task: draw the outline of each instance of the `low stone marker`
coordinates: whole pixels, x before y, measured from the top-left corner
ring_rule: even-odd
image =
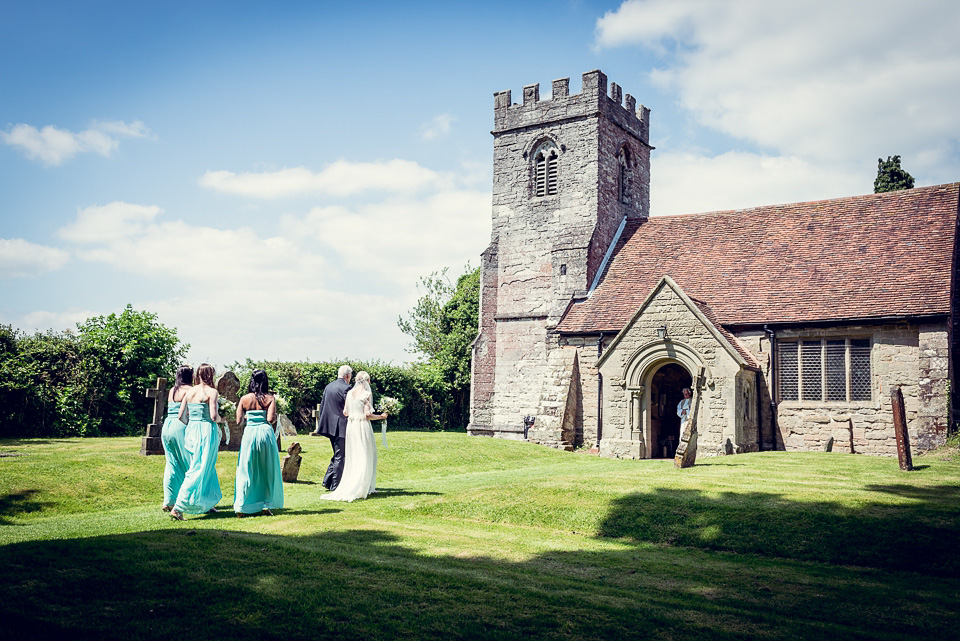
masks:
[[[901,470],[908,471],[913,470],[912,459],[909,440],[909,434],[907,428],[904,403],[902,393],[899,387],[891,386],[891,397],[894,427],[897,445],[899,465]]]
[[[239,402],[239,397],[238,392],[240,388],[240,383],[239,379],[233,371],[228,370],[216,380],[216,387],[220,395],[227,400],[235,404]],[[222,437],[219,450],[239,451],[243,433],[243,427],[236,424],[234,412],[226,412],[230,416],[223,416],[224,421],[230,431],[230,436],[229,443],[226,442],[226,436]]]
[[[824,452],[832,452],[832,449],[835,441],[834,437],[830,437],[824,446]]]
[[[167,378],[158,377],[155,388],[149,388],[145,390],[146,398],[154,398],[154,409],[152,422],[147,425],[146,433],[142,440],[140,455],[163,455],[164,451],[161,439],[161,432],[166,413],[167,397]]]
[[[293,442],[287,449],[287,455],[283,458],[282,465],[282,478],[283,482],[292,483],[297,481],[299,471],[302,459],[300,452],[303,450],[298,442]]]

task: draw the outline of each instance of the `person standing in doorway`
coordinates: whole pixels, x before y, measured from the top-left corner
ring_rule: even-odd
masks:
[[[684,398],[678,403],[677,410],[677,414],[680,418],[680,431],[682,436],[683,432],[690,417],[690,414],[692,395],[690,388],[683,388],[682,392]]]

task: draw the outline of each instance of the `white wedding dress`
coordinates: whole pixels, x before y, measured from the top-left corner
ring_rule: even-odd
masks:
[[[347,394],[345,406],[348,417],[344,446],[344,467],[340,483],[335,490],[319,497],[324,500],[349,501],[365,498],[375,490],[377,459],[377,450],[371,423],[365,416],[372,413],[372,394],[356,387]]]

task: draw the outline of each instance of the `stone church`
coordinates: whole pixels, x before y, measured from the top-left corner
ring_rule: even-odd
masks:
[[[699,451],[708,454],[777,450],[821,450],[832,437],[834,450],[895,456],[890,387],[899,385],[905,398],[912,447],[927,450],[944,443],[957,404],[958,326],[958,183],[881,194],[699,214],[649,217],[650,112],[598,70],[583,74],[581,93],[569,94],[569,79],[554,80],[550,100],[540,100],[538,84],[523,87],[522,104],[513,104],[510,90],[494,94],[494,173],[491,242],[481,261],[480,329],[473,348],[470,434],[526,440],[564,449],[595,444],[603,456],[635,458],[672,458],[680,437],[676,407],[686,386],[698,394]]]

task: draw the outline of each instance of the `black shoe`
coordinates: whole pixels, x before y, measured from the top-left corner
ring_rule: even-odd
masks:
[[[320,436],[323,435],[318,432],[309,432],[308,435],[311,436]]]

